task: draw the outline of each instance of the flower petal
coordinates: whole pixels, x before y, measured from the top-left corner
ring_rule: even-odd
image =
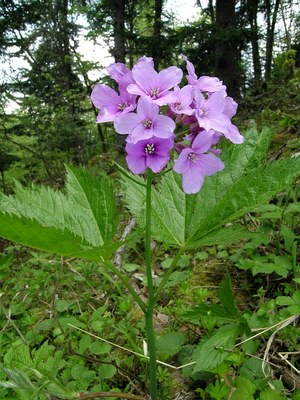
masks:
[[[183,189],[186,194],[191,194],[199,192],[203,184],[204,178],[204,176],[199,173],[195,173],[194,169],[190,167],[183,175],[183,179],[182,183]]]
[[[198,134],[193,141],[192,146],[193,151],[197,152],[197,154],[200,153],[205,153],[211,146],[213,142],[213,137],[214,133],[213,129],[208,131],[202,131],[198,133]]]
[[[202,155],[198,155],[198,160],[195,165],[195,168],[204,176],[210,176],[222,170],[225,166],[224,164],[219,158],[212,154],[200,154]]]
[[[178,173],[185,173],[190,167],[191,162],[188,157],[191,152],[192,154],[193,150],[190,148],[185,148],[187,149],[183,149],[178,158],[174,161],[174,165],[173,170]]]
[[[141,123],[141,121],[139,117],[136,113],[128,113],[122,115],[117,118],[116,119],[114,123],[114,127],[117,133],[122,134],[130,134],[137,125]]]
[[[160,93],[168,90],[179,84],[182,79],[183,74],[182,70],[177,67],[173,66],[169,67],[169,68],[162,70],[158,73],[158,85],[160,89]]]

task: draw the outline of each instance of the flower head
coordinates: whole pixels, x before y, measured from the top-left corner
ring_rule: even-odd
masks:
[[[171,102],[175,99],[174,92],[170,91],[174,86],[178,85],[182,78],[183,73],[179,68],[172,66],[159,72],[156,72],[150,62],[139,62],[133,69],[132,73],[135,83],[129,85],[127,89],[129,93],[145,97],[152,101],[159,106],[165,105]]]
[[[121,134],[125,134],[129,135],[127,141],[134,144],[141,140],[148,139],[154,136],[159,138],[166,139],[170,138],[174,136],[175,124],[171,118],[159,114],[159,106],[144,98],[140,98],[137,105],[137,113],[132,112],[121,116],[115,120],[114,126],[116,131]]]
[[[115,90],[105,85],[99,84],[94,87],[91,95],[91,99],[95,107],[99,109],[99,113],[97,117],[97,123],[105,122],[114,121],[116,117],[134,110],[136,106],[136,96],[129,94],[126,90],[122,90],[120,85],[120,96]]]
[[[183,189],[186,194],[198,193],[202,186],[205,176],[210,176],[223,169],[224,165],[220,159],[213,154],[205,154],[210,148],[213,143],[213,139],[214,131],[204,131],[199,133],[197,137],[194,140],[191,147],[183,149],[177,160],[175,160],[174,169],[175,172],[182,174],[183,178]]]
[[[126,143],[126,149],[127,155],[126,159],[129,169],[135,174],[140,174],[144,172],[148,167],[155,173],[160,172],[167,164],[170,158],[169,152],[174,146],[174,142],[173,138],[169,139],[163,139],[155,137],[151,137],[150,139],[138,141],[136,144],[130,143]]]

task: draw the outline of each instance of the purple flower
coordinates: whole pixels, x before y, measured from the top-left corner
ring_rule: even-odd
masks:
[[[195,68],[193,64],[188,60],[186,56],[183,56],[183,57],[187,64],[188,75],[186,76],[189,84],[195,86],[196,86],[202,91],[208,92],[211,93],[219,91],[226,90],[226,86],[216,77],[203,76],[198,79],[198,78],[195,72]]]
[[[176,95],[176,97],[174,103],[169,104],[169,106],[172,112],[176,114],[181,114],[190,115],[194,114],[194,110],[191,106],[191,105],[193,101],[193,96],[194,90],[192,86],[188,85],[180,89],[177,87],[174,88],[174,95]]]
[[[198,193],[202,186],[205,176],[210,176],[223,169],[224,165],[220,159],[213,154],[205,154],[210,148],[213,142],[214,131],[203,131],[194,139],[191,148],[184,148],[175,163],[173,168],[175,172],[182,174],[183,180],[183,189],[186,194]]]
[[[154,69],[154,62],[152,57],[148,57],[144,55],[145,56],[140,57],[137,61],[137,64],[144,63],[149,63]]]
[[[164,139],[172,138],[174,136],[175,124],[171,118],[159,114],[159,106],[144,98],[140,98],[137,105],[137,113],[130,112],[125,115],[122,115],[115,120],[114,126],[116,131],[121,134],[129,135],[126,141],[134,144],[141,140],[148,139],[153,136]]]
[[[120,82],[120,81],[126,74],[131,73],[131,71],[125,64],[118,62],[116,63],[110,64],[107,68],[107,70],[109,74],[109,76],[113,79],[118,83]]]
[[[144,172],[148,167],[155,173],[160,172],[167,164],[170,158],[169,154],[174,145],[174,139],[163,139],[155,137],[151,137],[150,139],[138,141],[136,144],[131,143],[127,143],[126,146],[127,155],[126,159],[129,169],[135,174],[140,174]]]
[[[134,110],[136,106],[136,96],[130,95],[126,90],[122,89],[122,87],[120,84],[120,95],[115,91],[111,88],[105,85],[97,84],[94,88],[91,95],[91,99],[94,105],[99,109],[99,113],[97,117],[97,123],[105,122],[114,121],[116,117]]]
[[[208,131],[208,130],[212,129],[224,133],[228,131],[226,127],[231,124],[230,120],[224,112],[226,104],[225,99],[226,95],[224,91],[215,92],[206,100],[203,95],[199,90],[195,90],[196,109],[195,114],[198,121],[200,127]]]
[[[179,84],[182,78],[183,73],[179,68],[172,66],[159,72],[156,72],[150,62],[140,62],[134,67],[132,73],[136,84],[130,84],[127,89],[129,93],[145,97],[151,100],[155,103],[160,106],[173,102],[176,97],[170,89]]]

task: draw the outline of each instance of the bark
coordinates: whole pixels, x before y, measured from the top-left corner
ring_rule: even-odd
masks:
[[[114,46],[113,55],[116,62],[120,62],[125,63],[125,52],[126,54],[125,45],[125,0],[114,0]]]
[[[275,4],[270,1],[271,0],[266,0],[265,3],[266,7],[267,27],[266,53],[265,72],[265,78],[266,82],[269,78],[270,79],[273,54],[274,37],[276,21],[277,21],[277,16],[280,3],[280,0],[275,0]]]
[[[162,16],[163,0],[155,0],[154,9],[155,12],[154,17],[154,25],[152,41],[152,55],[154,62],[154,66],[157,70],[158,69],[159,61],[160,55],[161,57],[161,34],[162,22],[161,18]]]
[[[6,188],[5,179],[4,172],[5,171],[1,170],[1,174],[2,184],[4,194],[6,194]]]
[[[261,85],[261,66],[259,50],[259,46],[258,27],[257,20],[258,6],[259,0],[248,0],[248,16],[251,29],[251,37],[252,57],[254,73],[254,87],[257,91]]]
[[[216,75],[226,84],[229,95],[235,98],[239,98],[240,94],[239,50],[238,48],[236,31],[235,0],[216,0],[216,33],[217,37],[215,49],[215,67]]]
[[[114,19],[113,23],[114,31],[114,48],[112,53],[116,62],[126,63],[125,62],[126,49],[125,42],[125,0],[113,0],[114,14]],[[123,153],[125,148],[125,143],[126,143],[124,135],[116,134],[117,147],[120,153]]]

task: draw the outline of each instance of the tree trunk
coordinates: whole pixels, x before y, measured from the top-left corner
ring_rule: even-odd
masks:
[[[163,0],[155,0],[154,9],[155,13],[154,14],[154,27],[152,41],[152,55],[154,62],[154,66],[157,70],[158,69],[159,63],[159,59],[161,55],[161,36],[162,20],[161,20],[163,4]]]
[[[271,0],[266,0],[265,3],[266,7],[267,27],[266,53],[265,72],[265,78],[266,82],[269,78],[270,79],[273,54],[274,37],[275,27],[276,24],[278,11],[280,3],[280,0],[275,0],[275,4],[270,1]],[[272,11],[273,8],[273,13]]]
[[[126,52],[125,45],[125,0],[114,0],[114,46],[113,55],[116,62],[125,63],[125,56]]]
[[[215,48],[215,67],[216,75],[221,79],[222,79],[227,88],[229,95],[235,98],[239,98],[240,94],[240,80],[239,61],[240,55],[238,47],[236,31],[235,27],[236,23],[235,12],[235,0],[216,0],[216,32],[217,40]]]
[[[3,193],[6,194],[6,188],[5,179],[4,172],[2,169],[1,171],[2,185],[3,189]]]
[[[261,66],[259,50],[259,45],[257,17],[258,7],[259,0],[248,0],[248,16],[251,29],[251,36],[252,56],[254,75],[254,81],[253,86],[255,90],[259,90],[261,83]]]

